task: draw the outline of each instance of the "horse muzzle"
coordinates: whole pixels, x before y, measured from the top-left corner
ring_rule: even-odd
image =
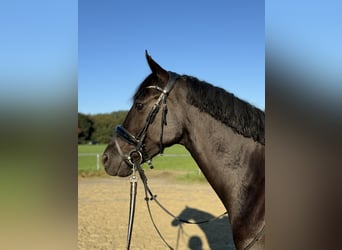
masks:
[[[120,155],[116,154],[111,154],[106,150],[103,155],[102,160],[103,165],[105,170],[108,175],[115,176],[125,177],[131,175],[132,171],[132,168],[122,159]]]

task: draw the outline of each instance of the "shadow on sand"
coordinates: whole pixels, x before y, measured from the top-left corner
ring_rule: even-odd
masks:
[[[223,249],[234,250],[236,249],[233,241],[232,232],[227,215],[222,217],[211,221],[207,223],[192,225],[193,226],[198,226],[204,233],[207,239],[210,249],[217,250]],[[192,222],[198,222],[212,219],[216,217],[209,213],[194,208],[186,207],[177,217]],[[203,245],[202,241],[200,237],[195,235],[187,235],[189,238],[188,245],[189,249],[196,250],[203,250]],[[178,249],[179,241],[181,237],[185,233],[183,229],[183,223],[176,220],[171,221],[172,226],[179,227],[179,231],[177,238],[177,245],[176,249]]]

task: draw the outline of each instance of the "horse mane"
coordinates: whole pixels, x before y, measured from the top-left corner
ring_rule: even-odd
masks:
[[[212,116],[215,119],[232,128],[237,133],[249,138],[252,138],[262,144],[265,145],[265,116],[264,112],[221,88],[215,86],[191,76],[184,75],[180,77],[187,82],[188,93],[187,94],[187,102],[192,105],[198,108],[201,112],[205,112]],[[138,98],[142,98],[149,94],[150,89],[145,88],[151,85],[160,85],[161,83],[156,75],[150,73],[138,87],[133,97],[133,102]]]
[[[232,128],[236,132],[244,136],[245,137],[252,138],[262,144],[265,145],[265,116],[264,112],[248,103],[236,97],[232,94],[219,87],[216,87],[206,82],[198,80],[197,78],[190,76],[183,76],[188,84],[187,85],[188,90],[187,97],[187,102],[196,107],[202,112],[206,112],[207,113],[217,120]]]

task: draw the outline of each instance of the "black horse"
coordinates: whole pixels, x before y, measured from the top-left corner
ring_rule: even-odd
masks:
[[[265,138],[264,134],[265,118],[264,112],[220,88],[214,86],[190,76],[177,74],[163,69],[146,53],[147,61],[152,72],[140,85],[133,98],[134,102],[122,126],[116,127],[116,134],[108,145],[103,155],[103,163],[106,171],[109,175],[122,177],[130,175],[135,162],[149,162],[153,157],[162,152],[163,148],[178,144],[184,145],[192,156],[228,211],[235,244],[237,249],[264,249],[265,207]]]

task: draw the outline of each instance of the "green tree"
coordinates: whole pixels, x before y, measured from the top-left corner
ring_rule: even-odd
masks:
[[[94,121],[94,132],[92,135],[92,140],[101,143],[107,143],[111,140],[115,126],[119,124],[122,124],[127,114],[127,111],[116,111],[118,112],[113,112],[109,114],[97,114],[92,116],[92,120]]]
[[[78,113],[78,137],[79,143],[84,143],[87,141],[91,140],[92,135],[94,131],[94,126],[93,128],[94,123],[90,117],[81,113]]]
[[[89,141],[94,141],[98,143],[102,143],[106,144],[111,140],[115,126],[119,124],[122,124],[124,120],[127,115],[128,111],[117,111],[109,114],[105,114],[85,115],[81,113],[78,113],[78,138],[80,143],[85,143]]]

